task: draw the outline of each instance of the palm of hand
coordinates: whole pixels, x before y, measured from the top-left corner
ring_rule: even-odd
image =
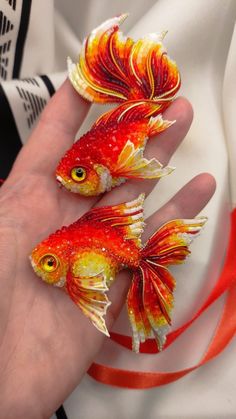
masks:
[[[9,388],[15,396],[15,405],[29,396],[35,388],[32,404],[42,412],[42,416],[49,416],[76,386],[101,347],[104,337],[90,323],[62,290],[47,285],[35,276],[28,259],[33,247],[50,233],[76,220],[98,202],[97,198],[81,198],[58,188],[53,175],[57,162],[73,140],[75,133],[87,110],[88,106],[73,90],[67,81],[44,111],[42,120],[19,156],[10,176],[0,192],[0,269],[2,286],[0,297],[1,320],[0,325],[0,375],[4,384],[0,398],[6,399]],[[152,232],[152,225],[157,227],[160,222],[171,218],[195,216],[210,198],[214,190],[214,182],[209,175],[203,175],[196,178],[186,186],[164,207],[152,216],[146,234]],[[177,123],[166,132],[160,135],[158,141],[153,140],[147,150],[150,155],[157,155],[160,160],[166,163],[187,132],[191,122],[191,109],[187,101],[179,99],[166,112],[167,119],[176,119]],[[99,205],[106,205],[125,201],[136,197],[139,192],[150,192],[156,182],[147,181],[140,183],[130,182],[109,193],[99,201]],[[111,325],[122,306],[129,283],[128,274],[122,274],[109,292],[112,305],[107,317],[107,325]],[[23,387],[19,393],[19,384]]]
[[[84,351],[84,345],[89,349],[89,342],[86,338],[86,328],[91,326],[88,321],[71,301],[66,294],[55,288],[48,286],[35,276],[28,258],[34,246],[49,234],[62,226],[70,223],[79,217],[91,207],[92,200],[80,200],[66,192],[59,189],[53,177],[34,174],[20,180],[11,188],[6,184],[2,190],[0,232],[0,259],[5,262],[0,269],[2,282],[1,305],[3,309],[0,327],[0,343],[2,343],[2,352],[0,344],[0,350],[2,361],[1,377],[7,376],[16,364],[21,364],[20,376],[24,374],[25,369],[29,367],[35,370],[35,377],[37,381],[42,374],[42,382],[54,377],[55,382],[61,383],[62,366],[66,358],[70,378],[74,384],[79,376],[89,367],[90,358],[85,366],[79,364],[80,353]],[[99,333],[91,328],[93,333],[101,340]],[[66,392],[73,390],[69,385]],[[17,387],[16,376],[14,382]]]

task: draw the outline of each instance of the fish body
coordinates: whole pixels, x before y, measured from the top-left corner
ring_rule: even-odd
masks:
[[[68,294],[73,301],[101,332],[109,336],[104,317],[110,304],[106,293],[120,270],[127,268],[133,272],[133,278],[127,299],[128,312],[133,334],[133,349],[138,353],[140,342],[151,337],[156,337],[159,350],[163,347],[168,329],[171,322],[171,314],[174,302],[173,293],[175,286],[175,280],[167,269],[167,265],[182,263],[190,252],[188,247],[193,237],[200,231],[206,220],[202,218],[191,220],[177,220],[171,221],[160,228],[149,240],[144,247],[141,242],[141,236],[144,227],[143,214],[143,206],[144,196],[140,195],[136,200],[114,206],[93,209],[71,225],[55,232],[36,246],[30,257],[34,271],[47,283],[61,288]]]
[[[160,131],[172,123],[168,121],[164,121],[159,117],[149,119],[145,119],[133,121],[132,122],[124,120],[120,122],[112,120],[105,125],[100,123],[79,139],[65,155],[60,162],[56,171],[57,180],[63,184],[67,189],[73,192],[89,196],[98,195],[122,183],[129,178],[150,178],[163,176],[171,172],[174,168],[168,167],[163,168],[161,163],[155,159],[149,160],[143,158],[143,151],[149,136],[155,135],[156,130]]]
[[[122,123],[124,124],[112,123],[105,127],[99,127],[90,131],[83,136],[75,143],[71,149],[77,161],[87,164],[91,161],[96,164],[100,164],[108,168],[112,176],[117,176],[118,159],[128,140],[133,144],[134,148],[144,147],[148,136],[148,130],[146,120],[130,123]],[[70,157],[70,153],[68,153],[68,157]]]
[[[130,38],[124,37],[119,30],[119,26],[128,15],[121,15],[105,22],[93,31],[84,41],[79,57],[78,63],[74,64],[68,59],[69,78],[73,86],[79,94],[89,101],[98,103],[119,102],[119,106],[104,114],[97,120],[89,132],[76,142],[61,160],[56,170],[57,180],[69,191],[87,196],[98,195],[118,185],[128,179],[146,179],[159,178],[172,172],[173,168],[165,167],[156,159],[146,160],[143,155],[148,138],[157,135],[168,128],[174,121],[163,121],[161,114],[172,102],[180,86],[180,77],[178,69],[174,61],[169,58],[162,44],[163,35],[150,34],[135,42]]]

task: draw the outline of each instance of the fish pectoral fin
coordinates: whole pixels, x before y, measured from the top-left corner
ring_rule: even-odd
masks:
[[[93,324],[96,328],[107,336],[110,336],[105,323],[104,317],[110,304],[111,304],[106,294],[107,289],[105,278],[103,274],[96,275],[89,277],[75,277],[70,273],[67,277],[67,284],[66,288],[69,295],[73,301],[81,310],[86,317],[88,317]]]
[[[85,315],[85,316],[89,318],[95,327],[104,334],[109,337],[109,333],[107,329],[105,321],[103,317],[106,313],[107,309],[111,303],[110,302],[106,294],[98,293],[99,292],[87,291],[89,292],[83,293],[83,297],[81,297],[77,304]]]
[[[132,178],[146,179],[159,178],[168,174],[172,172],[175,168],[168,166],[164,167],[157,159],[153,158],[149,160],[143,157],[143,148],[135,148],[134,144],[129,140],[128,140],[119,156],[116,169],[113,175],[121,177]]]

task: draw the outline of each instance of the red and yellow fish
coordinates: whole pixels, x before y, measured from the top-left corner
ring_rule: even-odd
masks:
[[[47,283],[62,288],[100,331],[109,336],[104,319],[107,309],[110,304],[106,292],[114,281],[117,273],[122,269],[127,268],[133,271],[133,277],[127,299],[127,307],[133,335],[133,351],[139,352],[140,343],[151,337],[155,337],[160,351],[165,342],[167,332],[171,323],[171,314],[174,302],[173,293],[175,286],[175,280],[167,268],[169,265],[182,263],[190,253],[189,246],[192,240],[200,231],[206,221],[205,217],[187,220],[174,220],[164,224],[142,247],[141,236],[144,227],[143,208],[144,195],[142,194],[136,200],[118,205],[92,209],[69,227],[63,227],[36,246],[30,257],[34,271]]]
[[[57,180],[70,191],[88,196],[97,195],[106,191],[130,178],[139,179],[159,178],[171,172],[173,168],[165,167],[155,158],[148,160],[144,158],[143,154],[147,140],[165,130],[174,122],[163,120],[161,114],[172,102],[180,86],[180,76],[176,63],[169,58],[162,44],[163,35],[150,34],[135,42],[130,38],[124,37],[119,30],[119,26],[128,15],[121,15],[105,22],[93,31],[84,41],[78,63],[74,64],[68,58],[68,65],[69,77],[74,88],[87,100],[98,103],[121,102],[119,106],[101,116],[95,123],[89,132],[76,142],[61,160],[56,170]]]

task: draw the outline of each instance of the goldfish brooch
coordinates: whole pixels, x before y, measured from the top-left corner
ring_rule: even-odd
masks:
[[[84,40],[77,65],[68,58],[68,66],[69,78],[76,91],[88,101],[99,103],[119,103],[118,107],[103,114],[86,134],[82,136],[62,158],[56,169],[56,175],[57,181],[70,191],[87,196],[95,196],[105,192],[129,179],[146,179],[159,178],[172,172],[173,168],[169,166],[165,167],[155,158],[149,160],[143,157],[144,150],[148,139],[162,132],[172,125],[175,121],[163,120],[161,113],[171,104],[180,86],[180,76],[176,63],[169,58],[162,43],[164,35],[150,34],[135,42],[129,37],[125,37],[119,30],[119,26],[128,15],[124,14],[108,20],[92,31],[90,35]]]
[[[110,303],[106,294],[110,286],[115,281],[116,273],[125,268],[132,270],[133,274],[132,282],[127,297],[127,308],[133,336],[133,350],[138,353],[140,344],[149,338],[155,338],[160,351],[163,347],[171,322],[171,314],[174,302],[173,293],[175,286],[175,280],[168,269],[169,265],[182,263],[190,253],[189,246],[193,238],[199,233],[206,221],[204,217],[184,220],[180,219],[169,221],[157,230],[143,246],[141,242],[141,236],[144,227],[143,210],[144,195],[142,193],[138,198],[130,202],[124,203],[118,205],[92,209],[71,225],[55,232],[35,247],[30,257],[33,268],[37,275],[46,283],[62,288],[82,311],[88,317],[98,330],[109,336],[104,317]]]

